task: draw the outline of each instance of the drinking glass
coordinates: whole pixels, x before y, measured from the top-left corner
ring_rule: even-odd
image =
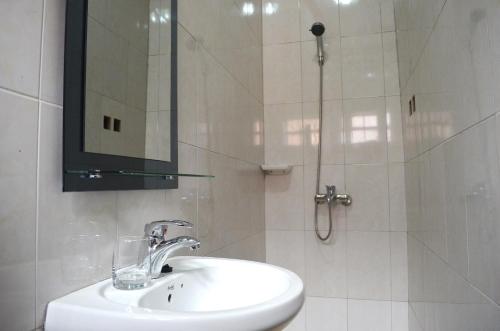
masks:
[[[149,286],[151,279],[151,257],[147,238],[136,236],[124,236],[119,237],[114,250],[112,272],[113,286],[118,289],[127,290],[140,289]]]

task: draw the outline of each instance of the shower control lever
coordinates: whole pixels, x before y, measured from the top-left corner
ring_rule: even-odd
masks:
[[[336,195],[335,196],[335,200],[340,202],[342,205],[347,206],[351,205],[352,203],[352,199],[350,195],[348,194],[338,194]]]
[[[316,204],[325,204],[325,203],[329,204],[333,202],[338,201],[342,204],[346,206],[351,205],[352,201],[351,196],[347,194],[336,194],[336,187],[333,185],[326,185],[326,189],[327,193],[325,194],[321,193],[317,193],[314,198]]]
[[[334,200],[336,193],[336,187],[333,185],[326,185],[326,194],[323,194],[318,192],[315,196],[315,200],[317,204],[323,204],[328,203],[328,204]]]

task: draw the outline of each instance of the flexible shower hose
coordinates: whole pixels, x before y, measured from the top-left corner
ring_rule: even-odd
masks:
[[[316,184],[316,194],[320,194],[319,189],[320,191],[321,166],[322,152],[322,147],[323,119],[322,121],[323,113],[323,69],[324,59],[319,57],[318,61],[320,72],[319,76],[320,80],[319,93],[319,126],[318,149],[317,169]],[[332,235],[334,231],[333,227],[332,210],[333,201],[328,201],[328,214],[329,222],[328,231],[326,236],[322,236],[319,228],[318,213],[318,208],[319,204],[315,201],[314,223],[315,227],[315,232],[318,238],[322,241],[327,241]]]

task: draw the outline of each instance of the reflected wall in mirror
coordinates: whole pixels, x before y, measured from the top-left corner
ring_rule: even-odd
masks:
[[[167,161],[171,161],[171,60],[172,56],[171,19],[171,0],[89,0],[88,5],[87,18],[85,102],[84,148],[85,152]]]

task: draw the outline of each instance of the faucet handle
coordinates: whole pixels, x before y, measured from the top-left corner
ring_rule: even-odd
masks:
[[[169,225],[173,225],[183,227],[192,228],[193,224],[187,221],[179,220],[159,220],[161,221],[156,221],[146,224],[144,230],[146,236],[158,238],[163,238],[166,236],[168,227]]]
[[[334,185],[325,185],[327,194],[328,195],[332,196],[336,194],[336,186]]]

